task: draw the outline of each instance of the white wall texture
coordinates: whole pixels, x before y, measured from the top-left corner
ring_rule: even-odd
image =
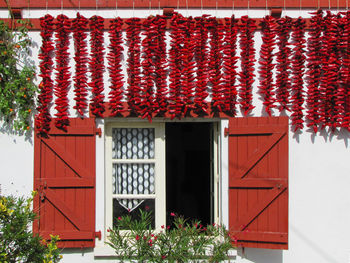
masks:
[[[248,263],[350,263],[350,193],[349,189],[350,185],[350,132],[338,131],[331,134],[324,131],[315,135],[305,129],[300,133],[294,133],[290,129],[289,138],[289,251],[246,248],[245,250],[239,249],[236,262]],[[5,195],[29,195],[33,185],[33,136],[24,136],[20,137],[9,133],[2,125],[0,131],[0,161],[1,173],[0,177],[1,193]],[[104,138],[96,138],[97,143],[96,170],[97,181],[96,192],[96,231],[104,229]],[[63,263],[82,262],[113,262],[109,257],[94,257],[98,254],[105,255],[109,253],[100,248],[95,250],[67,249],[63,250]],[[223,221],[227,223],[227,179],[228,175],[227,166],[227,139],[222,138],[221,144],[222,198],[223,202],[222,213]],[[185,15],[201,15],[201,13],[208,13],[222,17],[231,15],[232,10],[180,10]],[[152,13],[157,13],[158,10],[123,10],[118,10],[118,15],[122,17],[130,17],[134,14],[140,17],[145,17]],[[254,90],[253,105],[257,106],[253,112],[253,116],[263,116],[262,107],[257,90],[257,82],[255,82]],[[38,66],[38,50],[41,44],[39,31],[29,33],[35,42],[32,56]],[[252,17],[261,17],[265,15],[266,10],[242,10],[233,12],[238,16],[248,14]],[[32,18],[42,16],[47,11],[43,10],[26,10],[23,16]],[[294,17],[301,16],[310,17],[307,11],[286,11],[283,13]],[[110,18],[116,15],[116,10],[98,10],[97,14],[102,16]],[[82,10],[82,14],[88,17],[96,14],[95,10]],[[259,31],[255,36],[257,49],[261,44]],[[63,11],[70,17],[75,17],[76,10]],[[54,16],[60,14],[62,10],[51,10],[47,12]],[[228,126],[228,122],[224,120],[220,122],[222,127]],[[108,76],[106,72],[106,94],[108,93]],[[1,10],[0,17],[6,17],[7,13]],[[98,125],[103,128],[104,124],[103,120],[99,120]],[[97,242],[98,247],[103,246],[103,242]],[[74,96],[71,88],[70,97]],[[73,59],[70,65],[74,68]],[[108,42],[106,33],[106,43]]]

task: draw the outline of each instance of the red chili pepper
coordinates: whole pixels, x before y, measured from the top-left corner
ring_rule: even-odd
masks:
[[[307,116],[306,114],[307,127],[311,127],[316,134],[320,120],[319,121],[320,89],[321,74],[322,60],[322,42],[321,42],[323,17],[323,13],[320,9],[316,12],[312,13],[313,15],[310,21],[309,35],[308,42],[308,62],[307,66],[308,68],[306,75],[308,80],[307,97],[306,101],[307,103]]]
[[[346,21],[344,31],[344,36],[347,40],[345,46],[346,44],[346,49],[344,54],[343,63],[343,71],[344,71],[343,75],[345,79],[344,85],[345,87],[345,100],[344,111],[345,111],[341,126],[346,129],[350,131],[350,39],[349,41],[350,33],[350,11],[347,11],[345,17]]]
[[[238,21],[232,14],[231,18],[225,18],[225,31],[223,51],[224,56],[223,57],[223,82],[224,104],[224,111],[230,115],[235,117],[236,113],[237,95],[238,95],[237,90],[236,80],[237,76],[236,65],[238,60],[237,51],[237,43],[238,25]]]
[[[75,64],[74,89],[75,95],[74,99],[76,102],[75,106],[73,107],[83,118],[84,112],[87,108],[87,88],[88,84],[87,81],[87,65],[88,61],[87,40],[88,20],[77,12],[77,16],[72,22],[73,37],[75,52],[74,56]]]
[[[110,90],[109,94],[110,104],[111,116],[116,116],[124,111],[122,102],[123,96],[123,87],[124,83],[123,79],[121,59],[122,53],[124,49],[122,45],[123,41],[122,36],[122,30],[123,20],[118,17],[111,21],[109,31],[110,43],[109,48],[109,52],[107,57],[108,61],[108,68],[111,81]]]
[[[241,16],[241,36],[240,40],[241,52],[241,72],[239,73],[240,77],[240,84],[241,86],[239,92],[240,100],[240,104],[245,116],[251,111],[251,110],[255,108],[252,104],[252,85],[254,81],[255,74],[254,73],[255,52],[254,43],[254,32],[256,28],[255,20],[248,18],[248,16]]]
[[[275,64],[273,62],[273,51],[276,44],[276,23],[275,19],[271,16],[267,16],[263,18],[261,23],[262,33],[262,43],[260,53],[260,61],[259,59],[260,69],[259,71],[260,75],[260,83],[259,90],[262,96],[263,102],[264,107],[265,105],[265,110],[268,115],[271,116],[271,110],[276,106],[274,105],[275,99],[275,93],[274,91],[275,85],[273,82],[273,72]]]
[[[102,117],[105,110],[104,101],[104,96],[103,92],[104,88],[103,84],[104,62],[104,39],[103,35],[104,25],[104,19],[99,16],[94,16],[90,18],[91,39],[90,40],[91,52],[90,67],[91,77],[91,81],[89,85],[92,89],[91,111],[97,117]]]
[[[50,129],[51,116],[49,106],[52,100],[53,81],[51,77],[53,64],[52,55],[54,49],[54,45],[52,39],[54,28],[54,18],[48,14],[40,18],[41,31],[40,33],[42,40],[42,44],[39,55],[40,65],[39,63],[40,72],[39,76],[42,78],[41,82],[39,86],[38,104],[37,109],[38,112],[35,117],[35,125],[39,133],[47,134]]]
[[[292,67],[293,80],[292,89],[292,95],[291,99],[292,105],[292,115],[291,113],[292,124],[294,127],[294,131],[298,131],[299,129],[303,129],[304,125],[303,124],[303,108],[304,98],[303,83],[304,85],[303,78],[305,58],[305,42],[306,44],[305,35],[305,22],[302,18],[298,18],[293,24],[292,41],[294,46],[293,50]]]

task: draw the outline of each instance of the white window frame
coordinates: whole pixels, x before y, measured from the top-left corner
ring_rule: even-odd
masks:
[[[105,236],[107,236],[106,230],[113,227],[113,198],[133,198],[138,199],[151,198],[155,198],[155,229],[160,230],[162,225],[165,225],[166,221],[166,195],[165,158],[165,123],[160,122],[156,123],[136,122],[111,122],[106,124],[105,131],[105,191],[106,195],[105,204]],[[112,179],[112,167],[114,163],[155,163],[155,194],[143,195],[117,195],[113,194]],[[155,155],[154,159],[112,159],[112,128],[154,128],[155,134]]]

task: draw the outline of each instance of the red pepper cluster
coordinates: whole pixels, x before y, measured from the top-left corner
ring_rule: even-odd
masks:
[[[88,20],[77,12],[77,16],[72,22],[73,37],[75,53],[74,56],[75,64],[74,91],[75,95],[74,99],[76,103],[74,107],[82,118],[84,116],[84,112],[87,108],[87,85],[88,87],[87,78],[87,67],[88,59],[87,42],[87,38]]]
[[[274,103],[275,99],[275,94],[274,89],[275,85],[273,82],[273,72],[274,66],[273,59],[274,53],[273,55],[274,48],[276,44],[276,23],[275,19],[271,16],[267,16],[263,18],[261,23],[262,37],[262,43],[260,51],[260,57],[259,61],[260,67],[259,74],[260,72],[260,83],[259,90],[262,95],[263,103],[266,113],[271,117],[271,110],[275,107]]]
[[[345,49],[343,59],[343,73],[344,83],[345,94],[346,98],[344,104],[344,117],[343,117],[341,126],[346,129],[350,131],[350,39],[349,41],[350,35],[350,11],[347,11],[345,17],[344,16],[345,22],[344,30],[343,32],[345,41],[344,46]]]
[[[255,74],[254,73],[255,52],[254,43],[254,34],[256,27],[255,20],[251,19],[247,16],[241,16],[241,36],[240,40],[241,54],[241,72],[239,73],[240,77],[240,84],[241,86],[239,92],[241,109],[242,109],[246,116],[251,110],[255,108],[252,104],[252,85],[254,81]]]
[[[307,45],[308,49],[308,56],[307,73],[308,85],[306,103],[307,101],[307,115],[306,113],[307,126],[312,128],[315,133],[316,133],[318,129],[319,117],[320,93],[320,89],[322,60],[322,44],[321,40],[323,27],[322,29],[323,18],[322,11],[318,10],[317,12],[312,13],[313,15],[310,21],[309,36]]]
[[[175,13],[171,19],[170,28],[171,32],[170,37],[169,64],[170,73],[169,76],[169,112],[171,119],[178,118],[180,119],[182,115],[183,101],[181,93],[181,78],[182,58],[181,54],[182,44],[183,37],[180,28],[181,21],[182,19],[182,15]]]
[[[237,65],[238,60],[237,51],[237,43],[238,25],[238,21],[232,14],[231,18],[225,18],[224,38],[223,51],[224,56],[223,57],[223,79],[224,111],[232,116],[236,116],[237,92],[236,80],[237,74]]]
[[[69,36],[71,25],[71,23],[68,17],[62,14],[57,17],[56,30],[56,84],[54,90],[56,98],[55,103],[55,109],[57,110],[55,122],[56,127],[66,130],[69,124],[68,111],[68,90],[70,85],[69,58],[68,47],[69,49]]]
[[[205,101],[209,94],[207,90],[208,76],[207,69],[208,71],[208,57],[207,55],[208,51],[208,47],[207,43],[208,39],[208,25],[207,16],[203,14],[203,16],[195,18],[196,24],[194,31],[194,36],[195,42],[194,49],[194,53],[196,64],[197,71],[196,78],[195,90],[194,101],[195,111],[199,114],[205,113],[206,115],[208,112],[208,107]]]
[[[301,129],[303,129],[304,125],[303,114],[304,93],[303,88],[304,81],[303,80],[304,69],[305,57],[305,42],[306,44],[305,35],[305,22],[302,18],[298,18],[293,24],[292,41],[294,46],[293,50],[292,65],[292,72],[293,76],[292,90],[291,98],[292,106],[291,120],[294,127],[294,131]]]
[[[165,41],[166,33],[166,28],[167,22],[165,16],[157,15],[154,21],[157,27],[156,32],[157,33],[155,37],[156,45],[154,57],[155,77],[154,78],[156,89],[155,99],[153,103],[153,109],[155,114],[162,116],[167,110],[167,97],[166,99],[167,91],[167,69],[166,46],[166,39]]]
[[[54,49],[54,45],[52,41],[52,38],[54,30],[54,18],[48,14],[41,18],[40,19],[41,30],[40,34],[42,38],[42,45],[40,49],[39,59],[40,61],[40,74],[39,76],[43,79],[39,85],[40,94],[38,96],[38,106],[37,108],[38,112],[35,118],[35,125],[39,133],[47,134],[50,129],[51,118],[49,105],[52,101],[53,82],[51,78],[53,63],[52,56],[52,52]]]
[[[140,37],[141,29],[141,22],[140,18],[131,18],[125,21],[127,25],[126,32],[126,36],[128,44],[128,56],[127,61],[128,65],[127,70],[128,78],[127,83],[128,81],[127,95],[128,103],[130,111],[134,114],[136,113],[140,113],[140,107],[141,97],[140,99],[141,91],[141,76],[140,78],[141,70],[141,63],[140,58],[141,50],[141,35]]]
[[[338,56],[338,43],[337,45],[338,37],[338,24],[337,17],[328,10],[326,17],[325,15],[324,20],[323,27],[324,25],[323,46],[322,69],[323,73],[321,81],[320,92],[321,101],[320,106],[320,121],[322,125],[322,128],[326,127],[331,127],[334,129],[337,125],[335,121],[336,112],[335,105],[337,88],[337,84],[339,68],[338,65],[340,64]]]
[[[291,83],[289,75],[290,75],[290,60],[291,50],[289,41],[291,26],[292,28],[292,19],[289,17],[285,17],[277,20],[277,44],[278,48],[276,70],[277,68],[276,83],[276,100],[279,104],[278,111],[290,110],[290,95]]]
[[[122,60],[122,53],[124,49],[122,45],[123,41],[122,36],[122,28],[123,22],[121,18],[117,17],[111,21],[109,31],[110,44],[109,47],[109,52],[107,57],[108,61],[108,68],[111,81],[109,97],[110,108],[111,112],[111,116],[116,116],[124,111],[122,102],[123,96],[123,85],[124,85],[121,60]]]
[[[103,95],[104,87],[103,83],[104,63],[104,39],[103,35],[104,25],[104,19],[99,16],[94,16],[90,18],[91,39],[90,40],[91,54],[90,63],[91,80],[89,84],[92,90],[92,94],[91,109],[92,113],[97,117],[102,117],[105,110],[104,101],[104,93]]]
[[[210,81],[212,90],[212,97],[211,102],[213,111],[222,112],[225,108],[225,100],[223,92],[222,77],[222,62],[223,64],[222,56],[223,26],[222,22],[217,20],[215,17],[210,17],[208,20],[209,44],[210,46],[209,55],[208,72],[209,76],[208,80]]]

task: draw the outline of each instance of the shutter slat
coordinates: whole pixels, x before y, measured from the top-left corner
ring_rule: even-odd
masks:
[[[288,249],[288,117],[267,117],[259,118],[249,117],[247,118],[233,118],[229,120],[228,138],[229,144],[229,229],[231,233],[237,240],[237,244],[241,246],[265,248]]]

